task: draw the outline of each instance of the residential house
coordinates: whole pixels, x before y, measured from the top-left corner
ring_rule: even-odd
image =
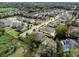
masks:
[[[50,27],[45,27],[47,28],[42,28],[38,31],[45,33],[47,36],[51,37],[55,37],[56,33],[55,34],[55,29]]]
[[[21,31],[22,27],[23,29],[24,24],[21,22],[17,20],[13,19],[0,19],[0,23],[2,23],[6,26],[11,27],[17,30],[17,31]]]
[[[71,38],[79,38],[79,28],[75,26],[70,26],[68,32],[68,36]]]
[[[65,25],[68,20],[67,18],[62,17],[58,20],[57,21],[58,23],[64,25]]]
[[[79,44],[73,40],[68,38],[69,39],[61,40],[62,47],[64,52],[66,52],[73,48],[79,48]]]
[[[75,26],[78,26],[79,28],[79,19],[77,19],[73,22],[75,22]]]
[[[57,24],[56,21],[52,21],[54,22],[51,22],[46,26],[54,28]]]

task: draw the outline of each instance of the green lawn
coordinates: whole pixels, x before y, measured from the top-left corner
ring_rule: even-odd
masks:
[[[12,41],[12,37],[11,36],[7,36],[5,33],[4,35],[0,36],[0,43],[4,42],[8,42]]]
[[[4,40],[4,42],[9,41],[9,37],[8,37],[4,35],[0,37],[0,42],[1,44]]]
[[[9,35],[4,34],[4,35],[0,36],[0,56],[23,56],[23,48],[17,48],[18,47],[18,45],[14,44],[14,41],[11,40],[15,40],[11,38],[12,35],[13,37],[18,37],[18,35],[19,33],[15,31],[15,30],[9,27],[4,28],[6,33],[7,32]],[[15,47],[16,48],[16,50],[13,49],[13,48],[10,47]],[[10,37],[9,35],[11,35]],[[5,52],[7,50],[7,52]],[[19,43],[19,40],[18,43]],[[16,41],[16,40],[15,41]],[[21,51],[21,52],[20,52]]]
[[[18,38],[19,32],[17,32],[13,29],[9,27],[6,27],[5,30],[5,32],[14,37],[14,38]]]
[[[7,41],[8,37],[3,35],[3,36],[0,37],[0,40],[5,40],[6,39]]]
[[[0,13],[7,12],[13,12],[19,10],[16,8],[0,8]]]
[[[0,44],[7,44],[5,45],[9,44],[13,44],[11,43],[10,42],[12,41],[10,37],[5,35],[1,35],[3,36],[0,36]]]

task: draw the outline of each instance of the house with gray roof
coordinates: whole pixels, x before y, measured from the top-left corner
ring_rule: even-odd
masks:
[[[62,47],[64,52],[68,51],[73,48],[79,48],[79,44],[75,41],[71,39],[67,38],[69,39],[61,40]]]
[[[57,24],[57,22],[55,21],[51,22],[46,26],[54,28]]]
[[[23,23],[15,20],[9,19],[0,19],[0,23],[2,23],[6,26],[11,27],[17,30],[17,31],[21,31],[22,28],[23,30],[24,24]]]
[[[58,20],[57,21],[58,23],[64,25],[65,25],[68,20],[67,18],[62,17]]]
[[[45,33],[46,35],[51,37],[55,37],[56,33],[55,32],[55,28],[47,27],[45,28],[41,28],[40,31],[41,32]]]
[[[4,24],[6,26],[12,27],[13,25],[12,26],[13,22],[12,21],[4,19],[0,19],[0,22]]]

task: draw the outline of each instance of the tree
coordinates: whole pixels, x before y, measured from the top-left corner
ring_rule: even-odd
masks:
[[[40,44],[40,42],[35,40],[36,39],[34,34],[30,34],[29,36],[29,33],[26,37],[26,38],[20,39],[24,41],[23,42],[27,45],[23,48],[28,50],[28,52],[26,52],[25,51],[24,56],[33,56],[31,55],[35,52],[33,51],[36,51],[36,48],[37,50]],[[26,54],[31,54],[29,55]]]
[[[58,39],[65,38],[67,33],[68,29],[66,25],[60,25],[60,24],[56,27],[55,31],[56,29],[56,37],[60,38]]]
[[[33,31],[36,31],[36,29],[33,29]]]
[[[57,55],[58,57],[62,57],[64,54],[61,43],[60,43],[59,39],[56,39],[57,47]]]
[[[58,54],[55,53],[59,53],[55,50],[57,49],[54,47],[43,44],[40,44],[40,45],[37,51],[34,56],[36,57],[40,56],[38,57],[54,57]],[[51,45],[50,43],[49,45]],[[52,43],[53,43],[53,42],[52,41]]]
[[[0,36],[4,34],[4,32],[5,32],[3,28],[0,28]]]
[[[31,34],[27,36],[26,39],[27,39],[26,43],[31,49],[36,48],[38,48],[38,45],[41,43],[38,41],[36,41],[36,36],[33,34]]]
[[[77,15],[77,12],[73,12],[72,15],[75,16]]]

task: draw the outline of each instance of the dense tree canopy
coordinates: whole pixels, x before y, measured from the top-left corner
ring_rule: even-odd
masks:
[[[66,34],[68,29],[66,25],[58,25],[56,28],[56,33],[58,38],[62,38],[66,37]]]

